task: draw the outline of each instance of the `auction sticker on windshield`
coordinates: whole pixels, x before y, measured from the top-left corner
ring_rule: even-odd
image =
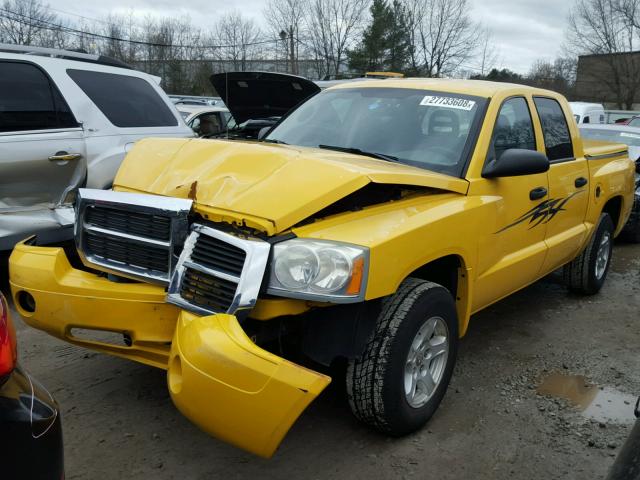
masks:
[[[420,103],[420,105],[425,106],[439,106],[439,107],[455,109],[470,111],[474,107],[476,102],[472,100],[463,99],[454,97],[438,96],[434,96],[426,95]]]

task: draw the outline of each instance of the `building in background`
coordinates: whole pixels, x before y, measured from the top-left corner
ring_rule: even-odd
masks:
[[[583,55],[579,57],[578,62],[575,90],[575,99],[581,101],[600,103],[609,109],[634,110],[640,109],[640,51],[623,53]]]

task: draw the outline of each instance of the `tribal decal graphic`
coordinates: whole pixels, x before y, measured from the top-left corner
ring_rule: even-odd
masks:
[[[525,213],[515,221],[495,233],[497,234],[526,221],[529,220],[529,230],[539,225],[550,221],[560,212],[565,210],[564,207],[569,200],[574,196],[584,191],[583,189],[575,192],[563,199],[549,199],[544,201]]]

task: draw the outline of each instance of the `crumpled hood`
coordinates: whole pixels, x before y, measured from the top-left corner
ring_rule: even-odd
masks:
[[[264,230],[269,234],[281,232],[370,183],[393,184],[425,187],[465,194],[468,187],[467,181],[412,167],[345,153],[301,147],[259,143],[218,140],[153,138],[138,142],[125,159],[114,181],[114,189],[193,199],[196,211],[215,221],[233,221]]]

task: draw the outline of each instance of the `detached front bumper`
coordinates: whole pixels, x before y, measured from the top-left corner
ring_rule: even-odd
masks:
[[[94,274],[72,268],[62,248],[29,246],[23,242],[17,245],[10,259],[10,283],[16,308],[28,324],[69,342],[168,370],[167,377],[171,396],[178,409],[204,431],[265,458],[272,455],[295,420],[331,381],[329,377],[307,369],[263,350],[252,342],[243,331],[235,316],[222,314],[199,317],[164,302],[166,293],[162,287],[140,283],[115,283]],[[80,338],[74,334],[75,329],[120,333],[130,341],[119,345]],[[26,294],[33,296],[33,306],[23,300]]]
[[[284,436],[301,413],[324,389],[331,381],[329,377],[307,369],[270,353],[258,347],[246,336],[235,316],[223,314],[200,317],[183,311],[179,318],[172,347],[168,375],[169,390],[176,406],[184,415],[210,434],[263,457],[271,457]]]

